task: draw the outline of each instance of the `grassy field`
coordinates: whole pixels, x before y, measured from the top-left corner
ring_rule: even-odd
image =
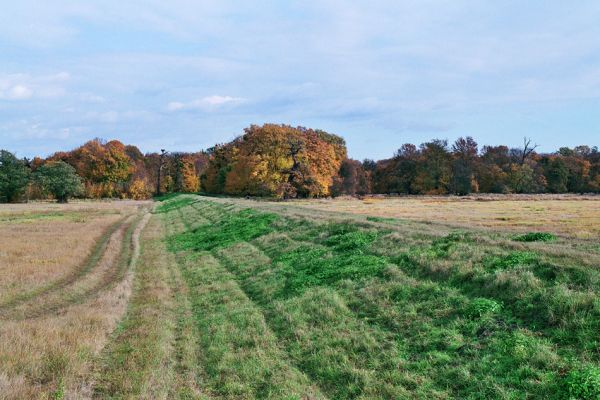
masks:
[[[90,240],[77,243],[78,258],[61,268],[40,265],[47,278],[32,277],[36,267],[12,284],[2,282],[13,291],[0,299],[0,398],[365,399],[600,399],[600,245],[590,218],[598,218],[598,201],[542,200],[521,203],[505,216],[518,219],[532,206],[575,215],[589,235],[580,235],[562,220],[549,218],[542,224],[520,224],[492,217],[502,206],[490,201],[472,201],[470,219],[462,203],[444,205],[438,220],[409,210],[428,206],[429,198],[418,206],[417,199],[316,201],[281,203],[181,195],[157,203],[151,216],[143,211],[144,204],[130,203],[98,209],[81,220],[70,213],[83,213],[81,209],[65,211],[55,220],[65,224],[88,224]],[[58,210],[34,211],[24,206],[24,210],[2,209],[0,216],[21,229],[39,232]],[[3,244],[1,257],[12,257]],[[6,271],[19,269],[7,264]]]
[[[297,200],[294,205],[308,208],[364,215],[399,218],[421,221],[441,223],[468,228],[485,228],[518,231],[547,231],[584,239],[600,239],[600,196],[558,195],[474,195],[463,197],[419,196],[397,197],[371,197],[360,200],[352,198],[344,198],[332,200]]]
[[[85,396],[90,390],[89,374],[92,359],[99,353],[125,311],[132,278],[130,269],[134,252],[139,251],[136,238],[142,226],[143,218],[150,204],[127,202],[84,202],[65,205],[39,203],[24,205],[4,206],[0,207],[0,273],[2,277],[0,288],[0,398],[15,399],[61,398],[68,392],[71,398]]]

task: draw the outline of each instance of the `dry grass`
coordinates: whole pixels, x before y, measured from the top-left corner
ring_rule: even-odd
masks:
[[[0,399],[82,398],[90,395],[90,385],[87,375],[94,358],[103,347],[125,311],[131,288],[130,258],[136,251],[136,247],[131,248],[131,240],[135,241],[143,224],[130,225],[140,219],[132,217],[144,203],[120,202],[107,202],[99,203],[84,202],[65,205],[35,204],[4,207],[0,209],[0,219],[7,221],[1,228],[1,252],[12,262],[1,265],[9,280],[2,283],[7,287],[11,287],[13,296],[21,291],[33,290],[33,296],[11,307],[5,307],[0,318]],[[94,246],[94,241],[99,239],[110,225],[124,217],[124,221],[112,235],[97,262],[84,275],[73,275],[85,261]],[[72,274],[76,279],[64,281],[64,285],[52,286],[56,282]],[[20,250],[33,256],[20,258],[16,255]],[[124,265],[121,275],[114,274],[119,265]],[[11,229],[20,232],[20,236],[10,235]],[[49,287],[48,291],[39,291],[44,287]],[[29,241],[34,236],[37,242]]]
[[[520,196],[500,196],[473,196],[465,198],[451,197],[370,197],[362,200],[350,198],[327,200],[300,200],[292,203],[296,206],[313,209],[382,217],[397,218],[448,224],[449,225],[470,228],[488,228],[519,231],[546,231],[582,239],[592,239],[600,236],[600,196]]]
[[[81,202],[66,204],[38,203],[7,205],[0,205],[0,277],[0,306],[17,296],[40,289],[66,277],[85,262],[94,245],[113,224],[136,210],[138,205],[132,202]]]

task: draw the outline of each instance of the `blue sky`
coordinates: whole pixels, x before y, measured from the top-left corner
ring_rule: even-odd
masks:
[[[600,145],[600,2],[596,1],[406,1],[193,1],[189,0],[153,1],[52,1],[22,0],[4,3],[0,15],[0,148],[7,148],[21,156],[47,155],[55,151],[71,149],[94,137],[119,140],[139,146],[142,151],[171,150],[194,151],[233,139],[248,125],[275,122],[319,128],[345,137],[352,158],[388,158],[402,143],[472,135],[481,144],[519,144],[524,136],[532,137],[543,152],[580,144]]]

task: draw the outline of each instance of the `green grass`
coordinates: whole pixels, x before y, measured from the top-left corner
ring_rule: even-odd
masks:
[[[217,398],[432,399],[519,399],[523,398],[574,399],[597,399],[599,391],[600,333],[599,269],[589,267],[586,254],[565,256],[552,242],[529,245],[527,241],[512,244],[501,236],[466,230],[437,236],[409,226],[380,227],[332,215],[330,220],[314,220],[308,211],[292,216],[253,209],[243,209],[230,202],[188,196],[176,197],[163,202],[164,219],[184,226],[183,231],[170,234],[167,240],[168,249],[175,254],[185,282],[196,328],[200,372],[208,393]]]
[[[526,242],[548,242],[556,240],[558,238],[554,234],[546,232],[530,232],[525,234],[519,235],[514,238],[515,241]]]

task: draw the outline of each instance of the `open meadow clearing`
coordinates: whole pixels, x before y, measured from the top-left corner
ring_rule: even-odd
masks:
[[[404,207],[401,199],[366,201],[357,200],[274,202],[178,194],[156,202],[150,214],[148,202],[88,202],[65,205],[44,204],[9,206],[0,209],[2,241],[0,246],[3,290],[0,305],[0,398],[40,398],[323,399],[597,399],[600,394],[600,246],[588,219],[598,218],[597,200],[580,201],[580,205],[564,204],[589,230],[589,236],[580,236],[561,222],[512,228],[501,224],[519,219],[526,210],[522,207],[503,211],[506,221],[478,207],[500,208],[493,202],[471,202],[472,228],[463,213],[445,212],[443,219],[416,218],[417,198]],[[526,202],[534,207],[554,209],[563,204]],[[61,257],[62,252],[73,252],[71,259]]]
[[[472,228],[489,228],[524,232],[531,231],[546,231],[579,238],[598,239],[600,235],[600,196],[564,195],[487,195],[483,194],[462,197],[440,196],[367,197],[363,199],[349,198],[311,201],[297,200],[297,205],[309,208],[373,216],[400,218]]]

